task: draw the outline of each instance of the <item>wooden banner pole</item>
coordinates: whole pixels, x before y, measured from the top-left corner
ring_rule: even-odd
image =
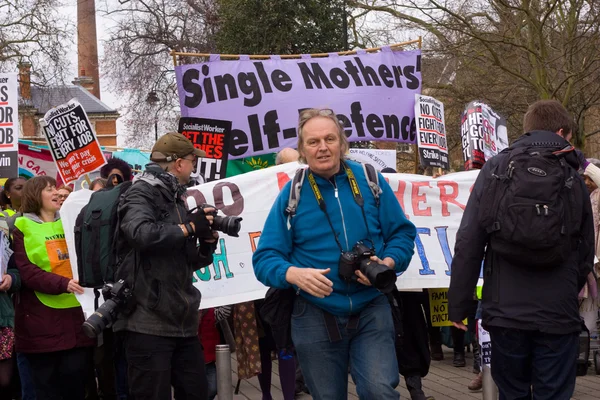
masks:
[[[199,57],[208,58],[213,54],[207,53],[190,53],[171,51],[170,54],[173,58],[174,66],[178,65],[177,56]],[[389,45],[390,48],[405,47],[412,44],[416,44],[420,50],[422,44],[422,40],[420,36],[418,39],[408,41]],[[219,54],[220,59],[227,59],[234,60],[239,59],[240,55],[238,54]],[[302,58],[302,54],[283,54],[279,56],[282,59],[298,59]],[[257,60],[264,59],[270,59],[272,55],[263,55],[248,55],[249,59],[253,59]],[[340,56],[347,55],[352,55],[357,54],[357,50],[352,50],[348,51],[342,51],[335,53]],[[310,54],[310,58],[327,57],[332,53],[314,53]],[[377,47],[373,48],[365,49],[366,52],[376,52],[381,51],[382,47]]]

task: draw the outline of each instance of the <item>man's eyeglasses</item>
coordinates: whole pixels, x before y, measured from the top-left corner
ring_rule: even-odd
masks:
[[[183,156],[183,160],[186,160],[192,162],[193,167],[196,167],[198,162],[198,158],[194,156],[192,159],[184,157]]]

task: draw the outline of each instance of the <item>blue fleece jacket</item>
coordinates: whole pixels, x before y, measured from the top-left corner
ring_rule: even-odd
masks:
[[[353,282],[347,283],[339,277],[338,270],[340,251],[324,213],[319,207],[308,180],[305,179],[301,190],[296,216],[290,219],[290,229],[285,211],[289,197],[291,182],[287,183],[276,200],[265,223],[253,260],[254,271],[258,280],[267,286],[283,289],[291,287],[285,278],[288,267],[327,269],[331,267],[331,272],[325,276],[333,282],[333,293],[322,300],[300,290],[301,295],[311,303],[334,315],[343,316],[360,312],[376,297],[382,295],[377,289]],[[379,174],[379,181],[382,191],[379,208],[369,187],[361,165],[352,161],[346,161],[356,177],[362,195],[365,200],[365,212],[371,237],[374,243],[377,256],[381,259],[391,257],[395,262],[395,268],[398,273],[406,270],[414,252],[415,227],[406,217],[393,192],[383,177]],[[327,207],[327,212],[344,251],[350,250],[359,241],[370,238],[360,209],[354,199],[346,173],[343,169],[330,180],[314,175]]]

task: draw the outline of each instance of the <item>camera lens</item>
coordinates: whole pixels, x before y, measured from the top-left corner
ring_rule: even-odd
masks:
[[[87,337],[93,338],[97,337],[108,325],[114,321],[116,314],[116,309],[118,305],[113,299],[108,299],[83,323],[82,328]]]
[[[239,237],[239,232],[241,229],[241,224],[242,218],[229,216],[225,217],[215,216],[213,222],[212,228],[215,230],[220,231],[230,236],[235,237]]]
[[[368,278],[372,285],[383,293],[389,293],[394,289],[397,278],[395,271],[386,265],[377,263],[368,259],[361,261],[360,268],[361,272]]]

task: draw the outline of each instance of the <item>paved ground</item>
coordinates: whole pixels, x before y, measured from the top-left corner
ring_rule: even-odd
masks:
[[[436,400],[457,399],[482,399],[482,392],[470,392],[466,387],[475,376],[472,372],[472,354],[467,353],[467,367],[463,368],[452,367],[452,353],[451,349],[445,349],[445,360],[437,362],[433,360],[429,374],[423,381],[426,395],[434,396]],[[600,376],[595,376],[593,367],[588,370],[588,375],[584,377],[578,377],[576,389],[573,400],[595,400],[600,398]],[[257,378],[241,381],[239,398],[253,400],[263,400]],[[283,400],[283,398],[276,364],[274,364],[271,393],[273,400]],[[355,387],[350,377],[349,383],[348,400],[358,400]],[[410,399],[409,394],[402,379],[399,389],[402,399]],[[233,356],[232,363],[234,386],[237,379],[236,371],[235,356]],[[296,399],[307,400],[312,399],[310,395],[303,394]]]

